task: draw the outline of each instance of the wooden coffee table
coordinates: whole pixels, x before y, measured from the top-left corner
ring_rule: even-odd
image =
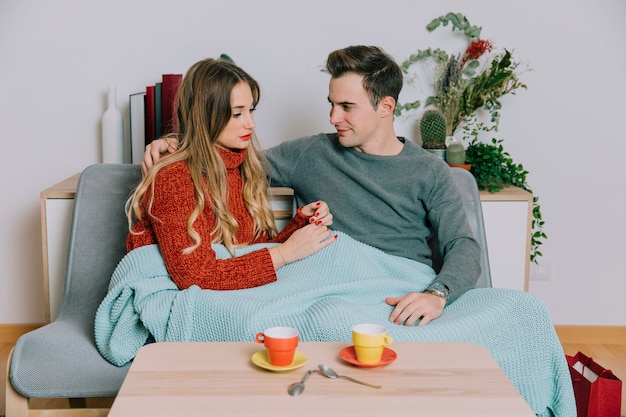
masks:
[[[362,368],[346,363],[338,353],[350,343],[301,342],[298,349],[308,357],[308,362],[301,368],[285,372],[274,372],[259,368],[251,362],[252,355],[264,347],[253,342],[235,342],[201,343],[182,342],[149,344],[140,349],[112,406],[108,417],[203,416],[375,416],[387,415],[408,416],[534,416],[532,411],[485,348],[467,343],[419,343],[397,342],[390,346],[399,356],[394,362],[380,368]],[[312,374],[306,382],[306,388],[300,396],[292,397],[286,393],[290,384],[301,379],[307,369],[315,369],[320,362],[326,364],[339,373],[380,385],[382,389],[373,389],[341,379],[328,379],[317,373]]]

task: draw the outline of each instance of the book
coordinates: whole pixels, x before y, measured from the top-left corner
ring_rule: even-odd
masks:
[[[155,105],[155,138],[160,138],[162,135],[162,83],[158,81],[155,85],[155,95],[154,99]]]
[[[140,92],[138,93],[134,93],[129,96],[130,129],[131,155],[131,163],[136,164],[141,164],[145,149],[145,100],[146,92]]]
[[[155,111],[155,86],[146,86],[145,105],[145,142],[144,146],[146,146],[152,142],[156,137],[155,122],[156,118]]]
[[[176,103],[178,90],[183,77],[183,74],[162,74],[162,81],[161,109],[162,113],[162,134],[166,134],[174,132],[177,130],[176,121],[177,120],[176,113]]]

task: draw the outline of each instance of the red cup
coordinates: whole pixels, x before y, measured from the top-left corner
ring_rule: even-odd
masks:
[[[269,363],[273,366],[288,366],[292,364],[294,359],[296,349],[298,345],[299,337],[299,333],[297,329],[289,327],[273,327],[256,334],[255,341],[264,345],[267,352]]]

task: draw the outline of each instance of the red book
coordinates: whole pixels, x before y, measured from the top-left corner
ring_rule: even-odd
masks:
[[[156,127],[155,122],[156,118],[155,109],[155,86],[146,86],[145,105],[145,144],[147,145],[151,143],[156,137]]]
[[[162,116],[162,133],[163,135],[177,131],[176,104],[177,93],[183,76],[182,74],[162,74],[162,81],[161,106]]]

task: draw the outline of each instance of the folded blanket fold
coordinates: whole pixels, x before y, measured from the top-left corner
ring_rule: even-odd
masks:
[[[576,410],[569,372],[563,351],[553,327],[548,310],[540,300],[525,292],[493,288],[470,290],[446,308],[441,317],[425,326],[401,326],[388,322],[392,307],[385,303],[385,297],[403,295],[412,291],[423,291],[436,276],[430,267],[408,259],[390,255],[341,234],[335,243],[309,257],[281,268],[276,282],[262,286],[243,290],[223,291],[202,290],[196,286],[180,291],[170,278],[157,245],[137,248],[124,257],[113,274],[108,293],[97,311],[95,325],[96,343],[101,354],[113,364],[120,366],[131,360],[150,334],[158,341],[253,341],[256,333],[265,328],[278,325],[295,327],[300,331],[301,341],[350,341],[352,325],[364,322],[384,324],[395,341],[462,341],[476,343],[486,347],[537,415],[576,416]],[[220,245],[213,245],[219,258],[227,258],[231,255]],[[238,255],[273,244],[251,246],[238,250]]]

